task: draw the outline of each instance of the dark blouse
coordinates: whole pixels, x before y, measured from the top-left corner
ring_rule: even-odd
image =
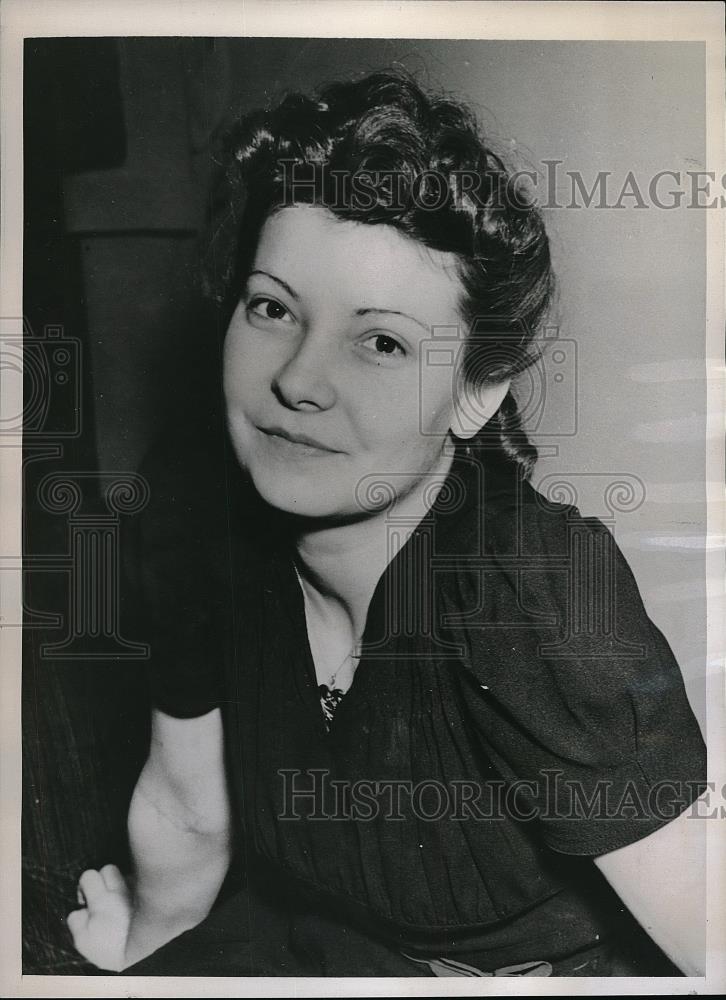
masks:
[[[705,748],[668,643],[646,614],[635,580],[609,529],[571,506],[549,503],[499,458],[476,459],[459,452],[436,503],[386,568],[372,598],[357,672],[328,729],[323,718],[306,628],[303,597],[284,536],[272,522],[263,528],[226,482],[220,495],[229,515],[228,528],[203,572],[204,529],[189,540],[190,565],[180,569],[170,541],[161,562],[176,558],[175,589],[157,581],[152,691],[157,708],[187,718],[221,705],[243,867],[261,885],[281,885],[283,899],[299,899],[329,920],[356,928],[412,958],[454,957],[487,971],[514,963],[563,959],[616,932],[622,909],[588,859],[643,838],[683,811],[704,787]],[[387,524],[391,538],[404,528],[392,510]]]

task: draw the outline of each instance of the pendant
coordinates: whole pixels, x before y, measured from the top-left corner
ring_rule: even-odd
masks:
[[[330,689],[326,684],[320,684],[318,688],[321,705],[327,729],[329,729],[334,713],[344,696],[345,692],[337,688]]]

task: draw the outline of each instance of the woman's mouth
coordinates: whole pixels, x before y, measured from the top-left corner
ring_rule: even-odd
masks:
[[[288,431],[280,427],[260,427],[258,429],[270,443],[282,453],[292,456],[323,456],[340,453],[339,451],[309,436]]]

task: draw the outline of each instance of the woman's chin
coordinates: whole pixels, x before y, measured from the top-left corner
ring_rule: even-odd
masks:
[[[252,482],[259,496],[271,507],[280,512],[314,520],[323,519],[338,520],[346,517],[346,508],[351,506],[351,498],[345,503],[343,498],[335,496],[334,492],[324,480],[313,483],[305,481],[297,483],[297,477],[289,476],[268,477],[251,475]]]

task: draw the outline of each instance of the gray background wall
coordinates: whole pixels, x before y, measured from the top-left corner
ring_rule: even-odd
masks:
[[[77,171],[64,178],[66,229],[81,244],[98,458],[101,469],[135,469],[174,397],[185,391],[183,368],[204,347],[184,323],[191,301],[189,274],[205,210],[209,134],[231,108],[250,109],[291,89],[313,90],[319,83],[400,62],[426,82],[465,96],[476,106],[486,129],[515,165],[543,172],[543,160],[561,160],[558,201],[565,206],[572,200],[566,171],[579,171],[589,189],[600,170],[610,171],[609,203],[615,202],[630,170],[644,191],[657,171],[705,170],[704,53],[700,43],[443,41],[126,39],[117,41],[127,147],[125,164],[103,170]],[[622,479],[644,490],[644,501],[616,514],[613,529],[636,575],[651,616],[667,636],[681,664],[696,712],[703,720],[705,657],[705,211],[685,206],[672,210],[634,207],[634,198],[623,198],[623,208],[579,207],[545,209],[560,287],[556,322],[565,345],[564,381],[553,381],[559,366],[551,349],[544,420],[538,425],[543,453],[533,481],[569,480],[583,512],[609,517],[603,486]]]

